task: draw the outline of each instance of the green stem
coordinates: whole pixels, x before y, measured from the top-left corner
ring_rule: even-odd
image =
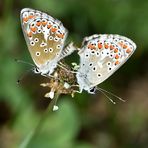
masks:
[[[47,117],[48,117],[50,112],[52,111],[53,107],[56,103],[58,99],[59,95],[58,92],[53,99],[49,104],[45,112],[44,112],[36,126],[27,136],[22,142],[19,147],[20,148],[27,148],[27,147],[31,141],[35,136],[36,135],[37,135],[41,128],[43,123],[46,118]]]

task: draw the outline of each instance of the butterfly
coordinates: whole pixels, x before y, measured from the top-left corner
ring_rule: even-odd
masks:
[[[71,43],[65,47],[64,44],[67,37],[68,32],[67,30],[60,21],[40,11],[28,8],[25,8],[21,10],[20,16],[23,33],[30,53],[33,60],[36,66],[34,70],[35,73],[41,73],[41,75],[51,75],[56,67],[59,61],[68,55],[69,55],[76,49],[73,45],[73,43]]]
[[[84,90],[88,91],[88,92],[93,94],[95,91],[96,86],[104,81],[109,77],[125,63],[134,52],[136,48],[136,44],[130,39],[126,37],[120,35],[108,34],[97,34],[87,37],[85,37],[82,43],[82,47],[80,48],[78,53],[80,57],[80,61],[79,68],[76,75],[77,81],[78,85],[79,83],[79,89],[81,93]]]

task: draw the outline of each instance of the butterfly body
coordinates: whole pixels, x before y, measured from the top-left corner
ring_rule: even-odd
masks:
[[[50,75],[54,70],[57,66],[57,64],[59,60],[73,52],[75,49],[72,44],[69,45],[71,45],[66,54],[64,44],[67,37],[68,32],[67,30],[60,21],[40,11],[28,8],[24,8],[21,12],[20,16],[21,20],[22,28],[25,38],[29,51],[34,62],[37,67],[39,73],[44,74],[42,75],[46,74]]]
[[[81,93],[83,89],[91,93],[90,90],[107,79],[110,76],[120,67],[122,66],[133,53],[135,51],[136,47],[135,43],[129,39],[123,36],[110,34],[100,34],[98,35],[96,34],[89,37],[84,38],[82,45],[82,47],[79,52],[80,60],[80,68],[78,69],[77,76],[76,74],[78,84],[79,84],[80,91]]]

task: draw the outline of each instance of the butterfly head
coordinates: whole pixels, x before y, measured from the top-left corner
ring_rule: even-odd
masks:
[[[41,72],[39,68],[38,67],[34,67],[33,70],[34,73],[36,74],[40,74]]]

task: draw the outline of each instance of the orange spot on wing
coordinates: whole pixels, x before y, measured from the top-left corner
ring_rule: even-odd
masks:
[[[106,49],[110,47],[109,46],[108,44],[104,44],[104,46]]]
[[[30,30],[34,32],[38,29],[35,27],[30,27]]]
[[[57,34],[55,35],[59,38],[63,38],[62,39],[64,38],[64,34]]]
[[[32,32],[31,31],[27,33],[28,38],[29,37],[32,37]]]
[[[123,46],[124,49],[128,47],[125,43]]]
[[[114,48],[114,46],[112,45],[110,45],[110,50],[113,50]]]
[[[57,30],[57,28],[51,28],[51,32],[56,32]]]
[[[121,42],[117,43],[124,49],[128,47],[127,45]]]
[[[27,22],[28,21],[28,17],[24,17],[23,20],[23,22]]]
[[[47,26],[48,29],[52,27],[51,26],[53,25],[49,24]]]
[[[42,21],[42,25],[44,26],[48,23],[46,21]]]
[[[35,17],[34,15],[29,15],[29,19],[31,19]]]
[[[36,25],[39,26],[41,25],[41,22],[37,22]]]
[[[117,53],[118,51],[118,49],[116,47],[114,50],[114,53]]]
[[[115,56],[115,59],[119,59],[119,55],[117,53]]]
[[[103,48],[101,47],[103,47],[101,43],[98,43],[98,48],[101,49]]]
[[[118,43],[122,48],[123,44],[122,42],[121,42]]]
[[[89,44],[87,47],[93,50],[94,49],[96,49],[95,45]]]
[[[126,53],[130,53],[131,51],[131,49],[129,47],[126,51]]]
[[[115,65],[117,65],[121,62],[117,61],[116,60]]]

